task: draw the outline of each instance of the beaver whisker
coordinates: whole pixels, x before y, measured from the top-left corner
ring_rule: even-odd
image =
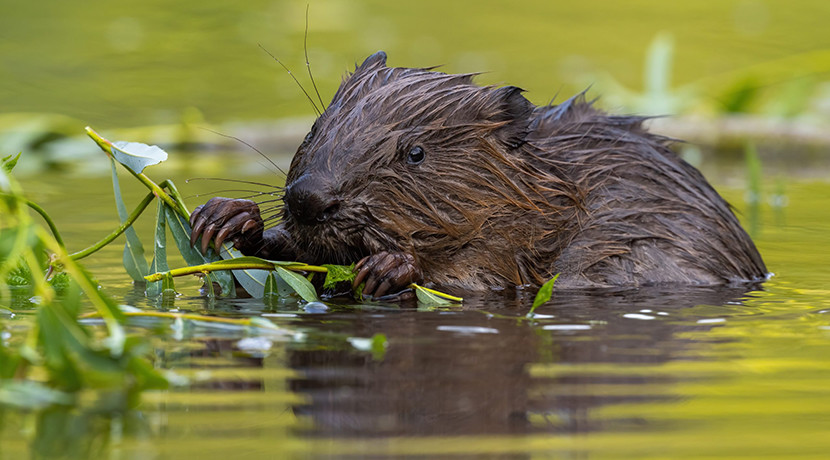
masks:
[[[183,198],[187,199],[196,198],[204,196],[211,196],[222,193],[249,193],[249,195],[244,195],[237,197],[240,199],[251,199],[259,197],[265,195],[270,195],[270,192],[262,192],[254,190],[238,189],[224,189],[207,193],[190,195]]]
[[[307,4],[305,20],[304,43],[304,52],[305,60],[308,72],[312,85],[317,96],[322,110],[325,110],[326,106],[323,101],[321,97],[314,78],[312,74],[310,62],[308,56],[308,49],[307,44],[308,36],[309,14],[309,5]]]
[[[260,210],[261,214],[266,214],[273,213],[277,214],[282,212],[283,210],[283,206],[279,205],[270,205],[272,206],[262,207]],[[270,202],[274,202],[272,201],[267,201],[266,203]]]
[[[282,203],[282,198],[276,198],[272,199],[259,201],[256,203],[260,206],[273,203]],[[283,208],[283,204],[274,204],[265,208],[264,211],[268,211],[277,209],[280,210]]]
[[[243,184],[255,185],[279,191],[285,190],[283,186],[278,186],[271,184],[247,180],[234,179],[217,177],[196,177],[194,178],[190,178],[185,181],[187,184],[191,181],[218,181],[231,182]]]
[[[219,132],[213,130],[205,127],[199,127],[202,129],[213,133],[226,138],[231,139],[243,144],[257,153],[263,158],[271,164],[275,169],[274,173],[279,173],[286,177],[286,172],[281,169],[277,164],[261,151],[248,142],[241,139],[235,136],[229,135]]]
[[[318,117],[322,115],[322,112],[320,108],[318,108],[315,102],[308,93],[296,77],[286,65],[273,54],[269,51],[262,45],[258,44],[259,48],[260,48],[265,52],[285,70],[292,78],[299,87],[313,107],[313,109]]]

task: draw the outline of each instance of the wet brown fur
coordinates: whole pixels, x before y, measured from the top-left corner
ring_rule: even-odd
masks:
[[[694,284],[721,284],[763,279],[767,268],[727,204],[696,170],[667,148],[670,140],[647,132],[640,117],[608,115],[594,108],[580,95],[562,104],[538,107],[527,101],[516,87],[480,87],[472,83],[472,75],[451,75],[424,69],[388,68],[384,54],[373,55],[347,77],[296,153],[285,182],[288,188],[301,179],[318,195],[338,202],[337,212],[324,222],[308,226],[284,211],[280,230],[290,235],[299,258],[311,263],[350,263],[381,250],[411,253],[427,281],[475,289],[509,285],[540,284],[560,271],[559,287],[588,287],[671,283]],[[427,158],[419,165],[407,164],[406,155],[413,146],[422,146]]]

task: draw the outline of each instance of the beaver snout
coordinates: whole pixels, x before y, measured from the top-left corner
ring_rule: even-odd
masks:
[[[340,208],[340,200],[322,186],[307,176],[296,181],[285,189],[284,202],[290,214],[298,222],[307,225],[314,225],[325,222],[337,214]]]

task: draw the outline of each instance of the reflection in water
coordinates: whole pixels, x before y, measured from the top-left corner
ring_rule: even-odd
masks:
[[[659,364],[678,359],[688,359],[688,351],[698,343],[679,334],[713,327],[676,318],[684,308],[701,304],[721,305],[741,299],[746,290],[722,288],[675,291],[639,290],[597,295],[557,293],[552,303],[536,312],[542,317],[534,322],[522,321],[520,315],[527,310],[527,303],[517,299],[475,299],[470,303],[486,310],[444,311],[428,313],[406,310],[390,313],[341,314],[321,321],[309,316],[301,325],[322,333],[338,323],[342,333],[366,338],[380,332],[387,336],[389,347],[382,361],[344,349],[318,348],[291,351],[288,364],[301,375],[291,381],[291,390],[307,396],[307,403],[294,408],[297,414],[309,417],[314,423],[306,434],[334,436],[459,435],[545,431],[577,433],[597,430],[637,428],[643,420],[594,420],[591,415],[596,407],[622,402],[653,401],[674,397],[666,388],[656,395],[637,388],[671,384],[671,377],[612,373],[583,375],[567,372],[551,377],[533,377],[531,370],[535,365],[626,364]]]

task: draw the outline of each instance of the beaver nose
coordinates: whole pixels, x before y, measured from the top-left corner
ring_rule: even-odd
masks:
[[[339,210],[340,201],[318,184],[306,178],[301,178],[286,188],[284,198],[284,202],[290,213],[298,222],[308,225],[313,225],[327,221]]]

